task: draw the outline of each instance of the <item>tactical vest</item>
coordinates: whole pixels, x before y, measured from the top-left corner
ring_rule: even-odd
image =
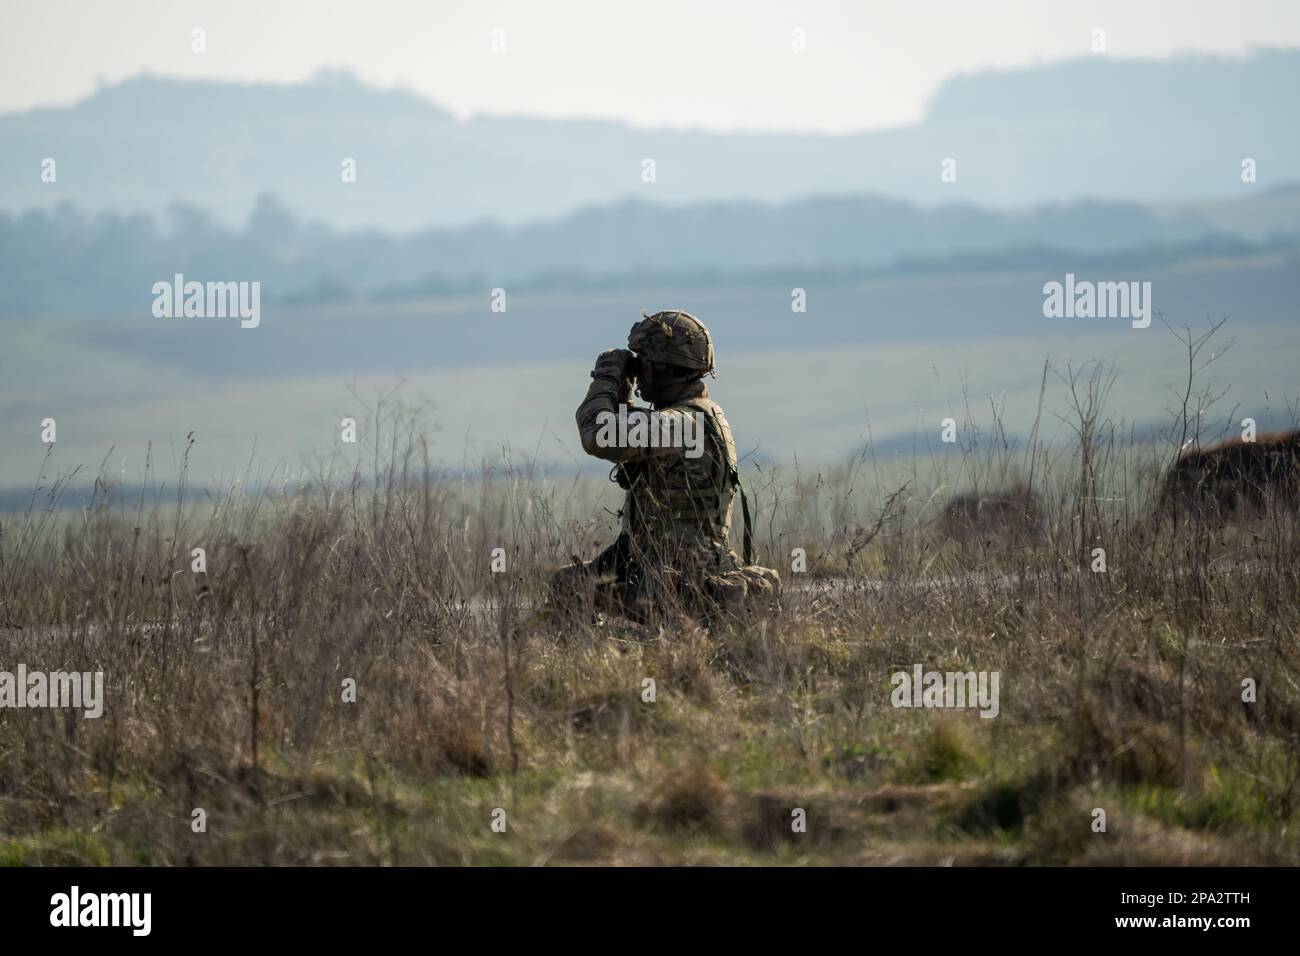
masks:
[[[690,414],[701,413],[704,426],[703,453],[697,458],[687,458],[684,448],[680,454],[657,456],[619,469],[618,481],[628,492],[623,511],[623,526],[631,540],[633,561],[650,565],[665,565],[685,569],[689,567],[732,569],[739,563],[728,543],[734,498],[740,483],[732,431],[720,407],[708,397],[701,396],[684,400],[670,407]]]

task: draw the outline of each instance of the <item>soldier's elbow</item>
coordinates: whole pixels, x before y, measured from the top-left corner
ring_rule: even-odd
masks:
[[[580,435],[581,443],[584,451],[591,456],[614,463],[620,463],[631,457],[633,450],[618,445],[602,439],[598,431],[581,430]]]
[[[606,458],[609,450],[600,439],[599,432],[592,429],[579,427],[579,434],[580,442],[585,453],[594,457]]]
[[[580,432],[580,438],[583,449],[586,454],[595,457],[601,457],[601,449],[596,441],[594,436],[586,432]]]

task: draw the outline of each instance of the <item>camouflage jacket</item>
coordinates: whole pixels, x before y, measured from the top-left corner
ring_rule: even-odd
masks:
[[[733,504],[739,481],[736,452],[730,427],[720,407],[710,399],[704,381],[693,383],[673,406],[652,410],[631,405],[619,384],[609,377],[596,377],[575,414],[583,447],[587,453],[615,464],[617,481],[627,492],[621,514],[622,529],[629,536],[632,560],[642,567],[668,567],[680,570],[732,570],[740,563],[729,543]],[[657,447],[651,422],[657,417]],[[626,428],[616,428],[621,411]],[[641,416],[640,437],[634,422]]]

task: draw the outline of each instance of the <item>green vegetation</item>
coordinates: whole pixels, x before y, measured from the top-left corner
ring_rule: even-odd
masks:
[[[13,865],[90,864],[1072,864],[1299,863],[1300,728],[1300,517],[1286,509],[1232,523],[1204,513],[1157,521],[1152,503],[1163,460],[1150,446],[1126,444],[1099,415],[1106,376],[1090,367],[1069,379],[1077,448],[964,442],[959,474],[877,471],[868,457],[816,476],[767,472],[755,490],[763,562],[781,569],[787,585],[782,616],[703,631],[667,607],[653,628],[613,621],[561,624],[535,614],[549,569],[602,543],[608,518],[578,488],[505,471],[474,485],[425,480],[420,443],[392,457],[373,483],[193,502],[170,491],[146,506],[101,496],[71,522],[37,507],[0,525],[0,666],[105,671],[105,716],[91,721],[60,710],[0,710],[0,862]],[[998,672],[999,714],[893,706],[891,675],[917,666],[936,672]],[[1032,516],[987,526],[968,508],[963,529],[940,519],[955,488],[991,495],[1017,484],[1031,489]],[[808,573],[790,573],[792,548],[807,549]],[[507,572],[489,573],[494,547],[506,548]],[[192,571],[192,548],[205,548],[206,572]],[[1092,571],[1097,547],[1106,549],[1106,572]],[[1246,677],[1257,685],[1256,701],[1242,700]],[[206,832],[193,831],[195,808],[204,810]]]

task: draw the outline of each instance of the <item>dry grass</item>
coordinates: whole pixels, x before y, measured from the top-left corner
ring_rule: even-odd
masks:
[[[0,710],[0,862],[21,864],[1056,863],[1300,863],[1294,819],[1300,794],[1300,527],[1290,511],[1244,527],[1201,514],[1174,527],[1147,518],[1167,451],[1120,438],[1087,396],[1105,382],[1087,375],[1072,382],[1082,415],[1075,448],[967,439],[956,473],[881,465],[867,456],[824,475],[754,473],[764,562],[782,570],[789,591],[779,620],[707,633],[668,614],[648,628],[615,621],[560,629],[531,616],[550,569],[594,548],[608,529],[584,492],[507,468],[471,486],[437,479],[421,461],[418,441],[379,470],[377,481],[190,503],[183,490],[132,506],[104,492],[72,523],[41,507],[5,520],[0,531],[0,668],[104,670],[107,704],[99,721],[56,710]],[[892,707],[890,675],[919,663],[929,670],[1000,671],[1000,716]],[[951,539],[938,520],[954,494],[995,495],[997,487],[1026,489],[1042,507],[1031,534],[1018,522]],[[807,550],[808,575],[790,573],[792,548]],[[191,547],[206,548],[207,573],[191,572]],[[506,548],[507,572],[490,573],[494,547]],[[1258,702],[1241,702],[1245,677],[1258,682]],[[192,832],[193,809],[206,810],[207,832]],[[1095,547],[1106,549],[1106,572],[1093,573]],[[1093,832],[1094,809],[1106,810],[1107,832]],[[357,702],[343,702],[344,680],[356,680]],[[492,829],[497,808],[506,811],[507,832]]]

